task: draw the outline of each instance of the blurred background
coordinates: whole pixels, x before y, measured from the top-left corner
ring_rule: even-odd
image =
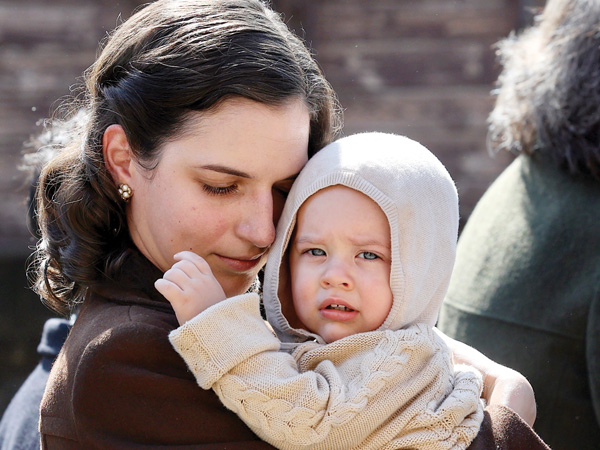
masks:
[[[498,72],[493,43],[531,22],[533,9],[544,6],[544,0],[272,0],[272,7],[283,14],[289,26],[306,40],[339,96],[345,115],[344,135],[362,131],[383,131],[406,135],[421,142],[440,158],[456,181],[461,201],[461,225],[465,222],[477,200],[493,180],[512,159],[506,153],[491,157],[486,150],[486,118],[493,105],[492,91]],[[17,168],[21,164],[23,143],[42,129],[39,125],[71,90],[97,53],[98,43],[112,29],[146,1],[70,0],[0,0],[0,415],[22,382],[38,361],[36,350],[44,321],[51,315],[28,288],[25,272],[27,258],[35,242],[26,227],[27,203],[30,179]]]

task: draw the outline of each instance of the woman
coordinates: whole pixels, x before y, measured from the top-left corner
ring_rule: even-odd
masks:
[[[78,318],[54,366],[41,406],[42,447],[47,449],[218,448],[239,449],[268,448],[209,392],[199,388],[168,340],[167,335],[178,323],[169,304],[152,286],[173,263],[173,254],[185,249],[204,256],[227,295],[241,294],[252,287],[274,237],[276,221],[291,183],[309,157],[333,139],[340,121],[335,96],[307,49],[286,27],[278,16],[257,0],[160,0],[139,11],[113,33],[95,64],[87,71],[83,107],[88,115],[87,122],[64,149],[43,169],[37,194],[42,238],[37,250],[38,272],[36,288],[49,307],[65,315],[78,309]],[[467,358],[488,375],[488,398],[501,391],[492,387],[514,382],[523,387],[523,378],[467,350]],[[508,389],[504,404],[512,405],[518,390]]]

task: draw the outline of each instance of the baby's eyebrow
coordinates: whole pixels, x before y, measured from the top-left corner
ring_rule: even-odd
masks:
[[[366,237],[358,236],[353,237],[349,238],[350,242],[354,245],[358,247],[365,246],[379,246],[383,247],[390,248],[390,243],[370,236],[364,236]]]
[[[318,240],[314,237],[309,235],[303,235],[299,237],[297,236],[293,239],[293,243],[298,244],[313,244]]]
[[[370,237],[362,237],[357,237],[349,238],[350,244],[357,247],[370,247],[375,246],[389,249],[392,245],[388,242],[386,242]],[[314,244],[318,243],[320,239],[315,236],[306,234],[304,235],[296,236],[294,240],[294,244]]]

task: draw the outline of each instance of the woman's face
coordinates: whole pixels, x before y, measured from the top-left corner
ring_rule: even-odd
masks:
[[[174,262],[173,255],[182,250],[194,251],[205,259],[228,296],[237,295],[246,291],[265,262],[267,252],[275,237],[275,223],[278,219],[287,193],[295,177],[307,161],[307,150],[309,134],[309,111],[301,99],[294,99],[281,106],[275,107],[240,98],[233,98],[226,101],[214,111],[190,118],[184,133],[163,146],[158,165],[151,173],[135,163],[130,184],[134,194],[128,205],[128,221],[132,239],[142,253],[160,269],[165,272]]]

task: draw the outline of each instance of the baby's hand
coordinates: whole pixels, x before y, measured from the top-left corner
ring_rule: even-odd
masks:
[[[225,299],[226,296],[221,286],[214,276],[207,262],[201,256],[189,251],[182,251],[174,256],[176,263],[159,279],[155,283],[156,289],[171,303],[179,323],[183,324],[209,307]]]

